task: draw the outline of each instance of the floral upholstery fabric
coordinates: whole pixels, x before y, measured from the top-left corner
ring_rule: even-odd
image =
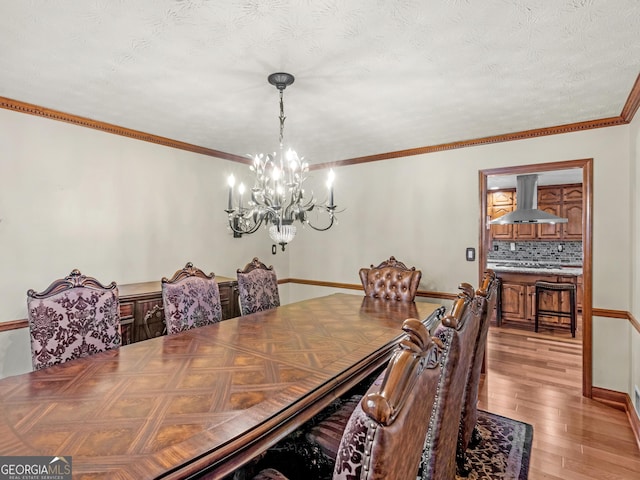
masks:
[[[222,313],[218,283],[213,279],[206,279],[194,276],[190,276],[173,283],[162,283],[162,294],[167,330],[167,334],[173,334],[193,328],[207,325],[218,322],[222,319]]]
[[[342,437],[349,420],[362,398],[362,395],[354,395],[341,402],[337,410],[314,426],[306,433],[306,440],[312,444],[318,446],[323,456],[332,462],[335,462]]]
[[[45,298],[36,298],[28,297],[28,317],[30,332],[33,369],[39,369],[70,360],[95,354],[121,345],[118,292],[117,288],[105,290],[83,287],[76,287]]]
[[[239,298],[241,310],[241,315],[244,315],[273,308],[280,306],[280,302],[278,286],[276,274],[273,270],[255,269],[247,273],[239,272],[237,274]]]
[[[370,431],[373,436],[376,430],[377,425],[364,413],[359,401],[345,428],[337,454],[335,463],[333,479],[339,479],[350,480],[367,478],[362,476],[363,472],[363,468],[369,469],[369,456],[365,453],[370,453],[367,449],[369,443],[367,439]]]

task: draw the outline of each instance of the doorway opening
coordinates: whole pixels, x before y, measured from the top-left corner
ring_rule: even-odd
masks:
[[[582,395],[588,398],[592,398],[592,232],[593,190],[593,159],[581,159],[556,162],[489,169],[479,171],[480,210],[479,263],[479,278],[481,278],[487,266],[488,248],[490,240],[490,234],[487,202],[489,177],[495,176],[551,173],[569,169],[581,169],[582,189],[582,267],[583,290],[582,311]]]

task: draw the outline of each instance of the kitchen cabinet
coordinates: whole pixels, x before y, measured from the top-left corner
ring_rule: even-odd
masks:
[[[570,240],[578,240],[582,239],[582,217],[583,209],[582,202],[577,203],[564,203],[562,209],[562,215],[568,219],[567,224],[561,224],[561,231],[562,229],[561,239]]]
[[[542,210],[557,216],[568,218],[568,224],[526,224],[504,225],[490,225],[490,239],[523,241],[528,240],[582,240],[582,184],[568,184],[557,186],[544,186],[538,187],[538,209]],[[489,192],[487,202],[489,219],[493,220],[513,211],[517,208],[517,202],[515,189],[505,189],[503,190]]]
[[[507,190],[503,190],[493,191],[489,192],[489,196],[490,206],[513,206],[515,203],[515,189],[509,189]]]
[[[518,224],[514,225],[514,239],[519,240],[531,240],[537,238],[537,224],[529,223]]]
[[[538,238],[546,240],[560,240],[562,231],[561,230],[561,224],[537,224],[537,230]],[[538,208],[546,212],[557,216],[561,216],[561,204],[539,204]]]
[[[503,225],[498,224],[494,225],[491,225],[491,238],[499,240],[508,240],[513,239],[513,229],[514,225],[510,224]],[[493,220],[511,212],[514,208],[511,206],[496,206],[490,208],[489,212],[489,216],[490,220]]]
[[[161,282],[157,281],[118,285],[119,293],[120,312],[123,342],[124,345],[145,340],[151,337],[163,335],[165,325],[162,307],[163,303],[162,299]],[[216,277],[219,289],[223,321],[240,315],[238,299],[237,280],[232,278],[222,277]],[[145,317],[147,317],[147,324],[145,328]]]
[[[554,282],[577,283],[577,307],[580,312],[582,305],[582,276],[569,276],[551,275],[542,273],[536,274],[512,272],[496,272],[501,281],[501,314],[502,324],[510,324],[533,330],[535,317],[535,282],[540,280]],[[568,292],[545,292],[540,300],[541,308],[556,310],[560,309],[568,311],[569,299]],[[541,325],[561,323],[569,326],[569,318],[543,316],[540,320]]]
[[[526,301],[526,284],[512,281],[506,280],[501,277],[502,281],[501,306],[502,321],[514,319],[519,320],[523,320],[527,318],[528,314],[526,311],[527,302]]]
[[[515,200],[515,190],[502,190],[498,191],[492,191],[488,193],[488,199],[487,203],[488,207],[488,214],[489,220],[493,220],[513,211]],[[508,240],[513,239],[513,229],[514,225],[497,225],[499,224],[490,226],[490,237],[499,240]]]

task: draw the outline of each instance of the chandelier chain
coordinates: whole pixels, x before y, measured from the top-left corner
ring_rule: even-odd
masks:
[[[280,97],[280,115],[279,117],[280,125],[279,144],[282,149],[283,145],[284,125],[286,118],[284,114],[283,90],[284,89],[281,89],[280,91],[279,89]]]

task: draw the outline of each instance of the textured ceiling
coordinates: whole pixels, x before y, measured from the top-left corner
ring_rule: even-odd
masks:
[[[237,155],[276,150],[278,133],[278,91],[265,80],[275,70],[293,73],[297,81],[285,91],[285,141],[313,164],[596,119],[619,116],[640,70],[640,2],[636,0],[431,0],[247,0],[243,1],[221,0],[19,0],[0,3],[0,96]]]

